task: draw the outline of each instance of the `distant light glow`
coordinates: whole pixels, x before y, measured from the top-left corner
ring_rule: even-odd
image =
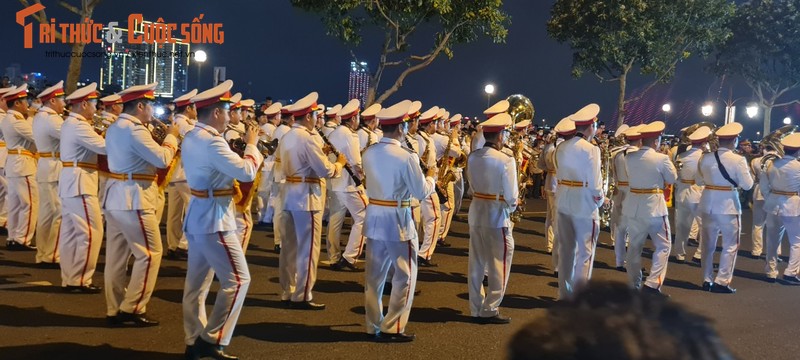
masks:
[[[671,111],[671,104],[667,103],[663,105],[662,106],[662,111],[667,113]]]
[[[206,61],[207,59],[207,54],[206,52],[202,50],[199,50],[195,52],[194,60],[201,63]]]
[[[753,118],[758,115],[758,106],[755,104],[749,104],[746,108],[746,113],[748,117],[752,119]]]
[[[703,116],[710,116],[713,112],[713,105],[709,103],[704,105],[701,108],[701,112]]]
[[[792,119],[788,116],[783,119],[783,123],[786,125],[788,125],[792,123]]]
[[[156,116],[162,116],[165,114],[165,110],[164,107],[160,106],[159,106],[154,109],[154,111]]]
[[[495,86],[492,84],[487,84],[484,88],[485,93],[492,95],[495,91]]]

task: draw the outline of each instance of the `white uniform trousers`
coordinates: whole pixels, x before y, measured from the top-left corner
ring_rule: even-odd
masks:
[[[704,282],[715,282],[723,286],[729,285],[732,280],[738,250],[740,242],[740,215],[734,214],[709,214],[701,213],[702,223],[702,234],[703,242],[699,245],[703,247],[701,262]],[[717,239],[720,232],[722,239],[722,249],[719,264],[719,269],[714,280],[714,276],[713,261],[717,243]]]
[[[281,300],[290,300],[296,302],[307,302],[313,299],[312,290],[316,280],[317,268],[320,252],[322,211],[283,211],[282,219],[284,235],[279,260],[279,277],[282,290]]]
[[[453,186],[454,192],[454,207],[453,216],[457,214],[461,209],[462,202],[464,194],[464,189],[465,185],[463,176],[459,176],[457,180],[455,181]]]
[[[328,226],[328,254],[331,262],[337,261],[343,256],[350,264],[355,264],[357,259],[361,256],[366,238],[362,234],[363,227],[367,203],[366,195],[362,191],[348,192],[331,191],[333,194],[329,207],[330,211],[330,216]],[[342,253],[339,240],[345,215],[348,211],[351,215],[353,222],[345,250]]]
[[[693,238],[698,241],[702,241],[702,233],[698,230],[694,230],[694,236],[692,233],[692,228],[700,228],[701,221],[699,217],[698,207],[699,203],[676,203],[675,210],[675,224],[676,228],[675,235],[675,242],[672,251],[672,255],[686,255],[686,250],[688,239]],[[702,245],[699,245],[694,255],[695,258],[700,258],[702,253]]]
[[[412,307],[417,277],[417,255],[418,250],[417,241],[382,241],[367,239],[365,275],[366,279],[365,290],[365,306],[366,330],[368,334],[383,333],[404,333]],[[389,271],[393,271],[391,278],[392,287],[387,312],[383,314],[383,292]]]
[[[659,217],[627,217],[628,223],[629,246],[626,258],[627,266],[627,272],[631,285],[637,289],[641,287],[642,283],[642,250],[646,240],[649,235],[655,248],[652,258],[652,262],[650,272],[644,284],[651,288],[660,290],[666,276],[668,262],[671,248],[671,238],[669,221],[666,215]]]
[[[752,247],[751,254],[754,256],[759,256],[762,254],[764,245],[763,243],[764,227],[767,221],[767,215],[763,208],[764,206],[764,200],[753,200],[753,206],[751,207],[752,213]]]
[[[198,337],[209,343],[224,346],[229,344],[246,296],[251,279],[244,253],[238,238],[233,231],[210,234],[187,235],[191,248],[188,258],[188,265],[183,296],[183,314],[186,345],[193,345]],[[215,274],[219,280],[220,286],[213,309],[208,317],[206,311],[206,299]]]
[[[559,282],[559,300],[569,299],[575,292],[590,280],[592,272],[596,246],[599,233],[599,219],[583,218],[577,218],[569,214],[558,212],[556,237],[559,248],[558,278]]]
[[[244,210],[244,212],[240,212],[239,209],[235,210],[236,225],[237,225],[236,235],[239,241],[239,242],[242,249],[245,254],[248,247],[250,239],[252,235],[253,225],[251,207],[248,203],[248,206]]]
[[[34,176],[25,176],[23,177],[7,177],[8,189],[7,199],[8,207],[8,240],[12,240],[18,243],[32,246],[38,213],[39,195],[38,186]]]
[[[785,229],[790,247],[790,255],[789,262],[784,272],[784,276],[797,276],[800,269],[800,218],[796,217],[782,216],[767,214],[767,230],[766,253],[767,251],[766,272],[767,276],[771,278],[778,278],[777,262]]]
[[[262,223],[273,223],[274,209],[273,204],[271,200],[272,184],[268,184],[264,186],[259,186],[257,194],[257,211],[258,221]],[[268,177],[262,177],[262,183],[265,182]]]
[[[60,226],[62,219],[61,208],[62,204],[58,194],[58,182],[38,183],[39,191],[39,207],[36,230],[36,242],[37,248],[36,263],[59,263],[59,258],[58,244],[60,239]]]
[[[157,220],[157,224],[160,226],[163,220],[164,208],[165,208],[166,200],[165,191],[160,190],[157,197],[156,201],[156,205],[155,214]]]
[[[281,218],[284,216],[283,209],[283,203],[284,203],[282,191],[281,192],[282,184],[280,183],[273,183],[271,193],[271,203],[273,204],[274,214],[272,219],[274,240],[274,245],[281,246],[284,231],[283,229],[284,223]]]
[[[105,289],[108,316],[116,315],[118,311],[130,313],[145,313],[147,305],[154,289],[162,256],[162,241],[154,210],[106,210],[107,234],[106,240]],[[128,260],[131,255],[135,256],[130,280],[126,286],[125,282]]]
[[[100,204],[104,204],[104,200],[106,191],[107,176],[106,176],[101,172],[99,172],[98,181],[98,200]],[[104,215],[105,214],[105,210],[101,206],[101,211]]]
[[[552,268],[557,271],[558,267],[559,256],[558,247],[556,241],[555,231],[557,218],[557,214],[555,192],[545,190],[545,194],[547,205],[545,224],[545,230],[546,248],[547,252],[551,253],[552,264]]]
[[[627,217],[622,214],[622,201],[623,199],[621,193],[617,193],[614,197],[613,202],[613,207],[610,216],[610,233],[613,243],[615,255],[615,267],[625,266],[626,251],[626,247],[628,244],[628,232]]]
[[[478,226],[470,226],[470,236],[468,272],[469,276],[468,281],[470,308],[470,314],[474,317],[491,317],[499,314],[499,307],[503,299],[508,283],[514,250],[514,241],[511,231],[507,228],[493,228]],[[484,290],[483,281],[485,270],[488,270],[488,288]]]
[[[0,168],[0,227],[7,228],[8,212],[7,200],[8,192],[8,184],[6,178],[4,174],[4,168]]]
[[[435,192],[426,199],[420,201],[420,207],[422,227],[423,232],[422,243],[419,248],[419,256],[427,260],[430,260],[435,250],[437,244],[438,236],[440,229],[443,225],[443,219],[438,196]]]
[[[168,202],[166,230],[167,234],[167,249],[174,250],[179,248],[185,250],[188,248],[187,239],[183,232],[183,227],[185,212],[189,202],[190,196],[190,189],[187,182],[182,182],[170,183],[168,186]]]
[[[101,247],[104,232],[102,214],[97,196],[89,195],[83,195],[75,197],[63,198],[62,203],[61,239],[59,243],[60,263],[62,282],[62,286],[87,286],[93,283],[92,279],[94,274]]]
[[[455,198],[454,185],[451,181],[446,187],[448,199],[445,203],[441,204],[441,212],[442,222],[438,236],[438,238],[443,240],[447,237],[454,214],[456,212],[455,207]]]

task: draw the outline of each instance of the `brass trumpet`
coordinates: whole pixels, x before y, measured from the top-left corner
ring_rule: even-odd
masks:
[[[162,145],[165,139],[169,132],[167,127],[164,123],[154,117],[150,122],[150,124],[152,127],[150,131],[152,137],[154,141],[160,145]]]
[[[235,126],[227,123],[227,127],[226,131],[233,131],[240,134],[241,137],[229,140],[229,145],[233,151],[241,155],[244,154],[244,151],[247,144],[246,143],[242,137],[245,135],[246,133],[234,127]],[[258,150],[264,157],[274,154],[277,148],[278,144],[278,139],[274,139],[268,142],[263,140],[258,140],[256,144]]]

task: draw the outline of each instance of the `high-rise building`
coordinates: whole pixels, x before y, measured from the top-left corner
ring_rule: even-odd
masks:
[[[370,83],[370,75],[367,63],[362,61],[363,62],[350,62],[350,68],[348,98],[349,99],[359,99],[362,105],[362,107],[366,105],[367,95]]]
[[[155,92],[156,96],[167,97],[178,96],[188,91],[188,70],[190,55],[190,45],[179,41],[163,44],[132,44],[127,41],[127,28],[115,28],[114,30],[124,32],[122,43],[103,43],[105,53],[100,71],[100,90],[108,88],[115,91],[136,85],[158,82]],[[145,22],[136,26],[136,34],[141,33],[142,25],[151,23]],[[108,31],[107,27],[104,31]]]

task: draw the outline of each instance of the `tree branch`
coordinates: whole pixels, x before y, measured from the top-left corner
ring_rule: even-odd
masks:
[[[61,1],[60,0],[59,5],[82,18],[83,14],[81,10],[74,6],[65,2],[66,1]],[[84,2],[84,10],[86,4]]]

